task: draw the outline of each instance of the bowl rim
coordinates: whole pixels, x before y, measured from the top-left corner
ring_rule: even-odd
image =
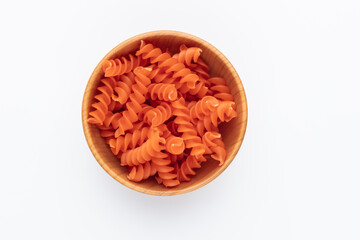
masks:
[[[233,66],[227,58],[215,47],[206,41],[194,35],[179,31],[171,30],[158,30],[138,34],[123,41],[110,50],[99,62],[94,69],[86,85],[82,102],[82,119],[83,131],[88,145],[93,155],[102,168],[113,178],[125,186],[131,189],[142,193],[159,196],[164,196],[177,195],[191,192],[208,184],[216,178],[231,164],[238,152],[242,144],[246,132],[248,115],[247,99],[241,79]],[[95,83],[93,79],[101,66],[101,63],[116,51],[127,46],[130,43],[143,38],[152,37],[157,35],[167,35],[187,38],[202,44],[206,46],[217,55],[221,57],[225,64],[229,67],[233,74],[241,89],[239,96],[240,96],[240,101],[243,106],[243,110],[241,113],[241,123],[239,140],[235,144],[232,156],[225,162],[223,167],[218,171],[196,184],[193,184],[186,188],[177,190],[176,188],[166,188],[166,191],[162,191],[149,189],[144,189],[144,187],[140,187],[137,183],[131,181],[120,177],[106,164],[98,152],[97,147],[90,147],[91,145],[95,146],[90,135],[89,126],[87,122],[88,117],[85,113],[85,107],[89,93],[88,89]]]

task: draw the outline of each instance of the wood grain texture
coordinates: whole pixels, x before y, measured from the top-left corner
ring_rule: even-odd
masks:
[[[247,104],[245,92],[240,78],[234,68],[225,56],[213,46],[205,41],[195,36],[183,32],[162,30],[145,33],[133,37],[121,43],[109,52],[98,64],[92,74],[89,80],[83,97],[82,114],[82,118],[83,128],[88,145],[97,161],[104,169],[109,174],[120,183],[132,189],[143,193],[155,195],[173,195],[186,193],[202,187],[214,179],[228,167],[236,155],[242,143],[245,134],[247,122]],[[220,131],[223,137],[227,152],[227,159],[220,168],[217,161],[211,160],[203,164],[201,169],[198,169],[197,173],[190,182],[183,182],[179,186],[172,188],[165,188],[164,186],[157,184],[155,180],[151,179],[138,183],[132,182],[127,179],[128,171],[126,167],[121,167],[119,159],[114,156],[109,147],[105,142],[96,126],[87,123],[87,121],[97,88],[103,75],[101,68],[102,62],[107,59],[112,59],[130,53],[134,53],[140,44],[140,40],[144,40],[153,44],[163,49],[169,48],[170,52],[177,52],[181,44],[200,47],[203,51],[201,56],[209,66],[211,76],[216,76],[223,77],[226,81],[234,97],[237,107],[238,116],[234,119],[227,123],[220,125]]]

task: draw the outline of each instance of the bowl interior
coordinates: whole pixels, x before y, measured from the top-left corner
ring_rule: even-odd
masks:
[[[173,31],[157,31],[138,35],[123,42],[110,51],[97,66],[89,80],[84,96],[82,114],[84,131],[87,141],[92,152],[99,163],[111,176],[121,183],[135,190],[145,193],[157,195],[171,195],[185,193],[196,189],[206,184],[218,176],[221,172],[225,170],[232,161],[241,145],[245,133],[247,118],[247,106],[245,94],[240,78],[231,64],[216,48],[203,40],[189,34]],[[200,47],[203,51],[201,56],[205,62],[209,65],[211,76],[216,76],[223,77],[226,81],[236,102],[237,108],[238,116],[229,122],[221,124],[219,128],[225,144],[227,153],[227,158],[223,166],[219,167],[217,161],[211,160],[203,164],[201,169],[198,169],[190,182],[183,182],[179,186],[172,188],[166,188],[152,179],[137,183],[132,182],[127,179],[128,168],[120,166],[119,160],[114,156],[109,147],[101,136],[96,126],[87,123],[88,114],[92,110],[91,106],[98,87],[103,74],[101,67],[102,62],[106,59],[111,59],[135,52],[138,48],[142,39],[155,45],[163,50],[169,49],[170,52],[177,52],[181,44]]]

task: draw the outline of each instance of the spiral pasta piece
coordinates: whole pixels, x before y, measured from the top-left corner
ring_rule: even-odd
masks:
[[[219,106],[220,102],[214,97],[210,96],[203,97],[203,98],[190,108],[190,114],[192,118],[197,118],[201,120],[205,118],[203,117],[210,115],[210,113],[215,111]]]
[[[105,77],[118,76],[123,74],[128,73],[135,69],[137,67],[141,65],[141,59],[138,57],[136,57],[131,54],[129,54],[129,60],[124,57],[118,58],[111,60],[105,60],[102,65],[102,69],[105,74]]]
[[[134,71],[136,84],[132,85],[133,92],[129,96],[130,102],[126,103],[126,110],[122,114],[122,116],[115,125],[116,125],[117,129],[115,133],[115,137],[117,137],[124,134],[126,130],[133,128],[133,123],[138,120],[138,114],[142,109],[141,104],[145,103],[145,95],[148,91],[147,87],[151,81],[148,76],[151,72],[150,68],[137,67]]]
[[[192,71],[199,75],[200,78],[204,78],[205,80],[209,79],[210,75],[209,74],[209,68],[207,64],[200,58],[199,58],[196,64],[193,64],[190,66],[189,67]],[[207,84],[207,88],[209,85],[211,84]]]
[[[188,68],[182,63],[177,63],[172,65],[164,71],[167,73],[173,72],[173,77],[176,78],[180,78],[179,83],[177,88],[179,89],[181,87],[185,88],[186,87],[189,89],[194,89],[195,87],[196,82],[199,80],[199,76],[195,74]]]
[[[92,107],[96,110],[94,110],[89,113],[90,117],[88,120],[89,123],[94,124],[98,124],[102,125],[108,111],[109,106],[112,100],[111,98],[113,93],[113,90],[116,85],[116,80],[113,78],[104,78],[100,81],[103,85],[97,88],[101,93],[94,96],[94,98],[98,101],[94,103],[93,102]]]
[[[156,178],[158,182],[164,184],[164,186],[168,187],[172,187],[176,186],[180,184],[179,180],[177,178],[177,174],[173,173],[174,169],[175,168],[170,166],[171,162],[171,160],[167,158],[152,158],[151,163],[153,167],[157,170],[158,177]]]
[[[166,139],[166,150],[170,153],[176,155],[178,155],[184,152],[185,148],[185,146],[183,138],[178,137],[171,135]]]
[[[192,62],[196,63],[198,60],[202,51],[200,48],[196,47],[191,47],[189,48],[185,46],[187,45],[182,44],[180,47],[180,51],[178,57],[178,61],[181,63],[185,63],[187,67],[188,66],[191,66]]]
[[[117,82],[115,87],[114,90],[115,93],[112,95],[112,99],[115,101],[119,102],[121,104],[125,104],[127,101],[131,92],[132,85],[134,84],[135,80],[134,74],[131,72],[126,75],[121,75],[120,77],[120,81]]]
[[[161,49],[157,50],[157,57],[155,53],[150,54],[146,57],[151,57],[156,56],[151,61],[158,63],[159,68],[164,70],[166,75],[167,74],[173,73],[172,74],[172,80],[168,75],[165,77],[161,77],[164,78],[162,79],[167,78],[169,84],[169,80],[172,84],[176,78],[180,78],[179,83],[178,81],[177,87],[178,89],[185,84],[186,84],[187,88],[191,89],[195,88],[195,84],[199,79],[199,77],[195,74],[188,68],[183,64],[185,63],[178,62],[178,59],[170,56],[170,55],[165,53],[163,54],[158,54],[162,51],[160,50]],[[146,51],[141,49],[136,53],[138,54],[141,50],[140,54]],[[149,47],[148,47],[147,51],[151,48]]]
[[[154,100],[157,99],[167,101],[173,101],[177,99],[177,89],[176,89],[174,84],[169,84],[161,83],[155,84],[150,84],[148,88],[150,94],[150,98]]]
[[[188,91],[192,96],[195,95],[199,98],[203,98],[204,96],[208,94],[209,91],[208,87],[206,87],[204,78],[203,80],[201,77],[200,80],[195,84],[195,88],[193,89],[189,89]]]
[[[221,101],[219,105],[216,110],[217,115],[221,122],[227,122],[237,116],[236,107],[235,102],[231,101]]]
[[[214,96],[220,100],[227,101],[233,101],[234,99],[231,93],[229,88],[226,84],[225,80],[222,78],[218,77],[214,77],[208,79],[209,82],[214,85],[210,89],[215,92]]]
[[[118,136],[120,137],[110,139],[109,144],[112,151],[115,155],[117,155],[121,152],[125,152],[129,149],[133,149],[137,146],[139,146],[144,143],[147,138],[148,140],[150,129],[149,127],[144,127],[139,130],[132,131],[134,132],[132,133],[127,133],[123,136]]]
[[[167,103],[164,102],[155,108],[153,108],[146,112],[144,116],[144,121],[150,125],[154,127],[156,127],[168,120],[172,115],[172,111],[171,106]]]
[[[202,137],[205,133],[207,131],[212,131],[219,132],[219,129],[209,122],[208,124],[208,121],[206,127],[204,121],[205,120],[197,120],[195,119],[191,121],[193,121],[195,122],[194,124],[196,127],[197,132],[200,137]],[[206,121],[207,120],[209,119],[205,117]]]
[[[180,181],[190,181],[190,177],[187,175],[195,175],[195,173],[194,169],[196,168],[200,168],[201,166],[198,161],[194,156],[188,156],[185,161],[181,164],[180,169]]]
[[[146,162],[146,163],[135,166],[132,167],[130,172],[128,176],[128,179],[135,182],[140,182],[140,181],[148,179],[150,176],[154,176],[156,174],[157,170],[148,162]]]
[[[151,158],[164,158],[168,156],[168,154],[161,152],[161,151],[165,149],[165,139],[161,137],[160,138],[159,131],[158,131],[152,135],[147,141],[140,146],[134,149],[126,151],[126,152],[121,155],[121,165],[124,166],[126,165],[131,166],[142,164],[146,162],[151,160]]]
[[[225,146],[221,138],[221,134],[218,132],[206,132],[202,138],[203,143],[206,147],[206,154],[212,154],[211,157],[216,160],[219,161],[219,166],[223,165],[225,161],[226,157],[226,153]]]
[[[116,101],[114,101],[113,98],[109,106],[108,107],[108,111],[119,111],[121,110],[123,106],[120,102]]]
[[[105,138],[106,142],[109,143],[109,140],[113,138],[114,136],[114,129],[111,127],[107,127],[103,125],[97,124],[97,126],[100,131],[100,135],[104,138]]]
[[[136,53],[137,56],[141,56],[144,59],[148,59],[153,64],[158,64],[158,66],[162,65],[163,63],[172,65],[173,64],[177,63],[177,59],[176,61],[167,51],[163,53],[161,49],[155,47],[151,44],[147,44],[145,41],[141,40],[140,48]],[[166,71],[162,68],[158,67],[153,70],[153,76],[149,77],[152,79],[157,83],[173,83],[175,82],[175,78],[173,78],[171,72],[165,72]]]
[[[157,57],[163,54],[161,49],[156,47],[152,44],[151,43],[147,43],[143,40],[141,40],[139,49],[136,53],[136,56],[141,56],[141,58],[146,59],[150,59],[150,63],[154,63],[152,60]]]
[[[172,101],[173,113],[176,117],[174,121],[178,126],[178,127],[177,131],[183,134],[181,136],[184,140],[186,147],[191,149],[191,153],[189,154],[196,156],[203,154],[205,152],[205,148],[202,143],[200,138],[197,134],[197,132],[194,126],[191,122],[190,117],[190,112],[188,108],[184,105],[185,101],[183,98],[180,99],[173,102]]]
[[[202,120],[204,124],[205,129],[208,131],[212,131],[213,127],[217,128],[219,122],[228,122],[233,118],[237,116],[237,114],[235,108],[235,103],[230,101],[221,101],[219,105],[216,109],[216,110],[212,112],[208,115],[203,118]]]

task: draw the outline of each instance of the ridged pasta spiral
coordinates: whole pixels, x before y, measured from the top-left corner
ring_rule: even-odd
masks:
[[[183,134],[181,136],[184,140],[186,147],[191,149],[191,153],[190,154],[194,156],[198,156],[204,153],[205,152],[205,148],[202,143],[200,138],[197,134],[197,132],[194,126],[191,122],[189,109],[184,105],[186,100],[182,99],[182,98],[173,102],[172,101],[173,113],[176,117],[174,121],[178,126],[178,127],[177,131]]]
[[[156,178],[158,182],[164,184],[164,186],[168,187],[172,187],[176,186],[180,184],[179,180],[177,178],[177,174],[173,173],[174,169],[175,168],[170,166],[171,162],[171,160],[167,158],[152,158],[151,162],[153,167],[157,170],[158,177]]]
[[[141,65],[141,58],[133,56],[132,54],[129,54],[129,60],[124,57],[118,58],[111,60],[105,60],[102,65],[102,69],[105,73],[105,77],[118,76],[122,75],[123,74],[131,72],[132,70]]]
[[[144,59],[151,60],[149,61],[153,64],[158,64],[159,67],[156,67],[153,72],[154,78],[155,83],[174,83],[176,78],[172,77],[172,72],[165,72],[165,68],[159,66],[166,65],[172,65],[178,63],[178,61],[171,56],[167,51],[163,53],[161,49],[155,47],[151,44],[147,44],[146,42],[142,40],[140,46],[140,48],[136,53],[137,56],[141,56]]]
[[[94,124],[98,124],[102,125],[108,111],[108,108],[112,100],[111,98],[113,94],[113,90],[116,85],[116,80],[113,78],[103,78],[100,83],[104,84],[96,89],[102,93],[95,95],[95,97],[94,98],[98,101],[94,103],[93,102],[92,107],[96,110],[94,110],[89,113],[90,117],[88,120],[89,123]]]
[[[164,158],[168,156],[168,154],[161,152],[161,151],[165,149],[165,139],[161,137],[160,138],[159,131],[156,131],[147,141],[140,146],[134,149],[126,151],[126,152],[121,155],[121,165],[124,166],[126,165],[131,166],[142,164],[146,162],[151,160],[151,158]]]
[[[194,95],[195,95],[199,98],[203,98],[204,96],[208,94],[209,90],[207,86],[206,88],[206,84],[204,79],[200,78],[198,82],[195,84],[195,88],[194,89],[190,89],[188,90],[189,94]]]
[[[191,66],[192,62],[195,63],[197,62],[199,58],[202,51],[200,48],[196,47],[191,47],[189,48],[185,46],[187,45],[182,44],[180,47],[180,51],[178,57],[178,61],[181,63],[185,63],[186,66]]]
[[[195,85],[199,78],[196,74],[192,73],[190,69],[185,66],[184,63],[179,62],[177,58],[171,57],[170,53],[162,53],[161,49],[155,47],[151,44],[147,44],[142,41],[139,52],[137,51],[136,55],[141,56],[146,59],[150,58],[152,63],[157,63],[159,68],[164,70],[164,73],[167,74],[173,73],[172,77],[173,79],[169,78],[169,75],[164,75],[155,82],[163,82],[162,80],[166,78],[172,83],[176,78],[180,78],[178,88],[185,84],[190,89],[194,89]]]
[[[105,137],[107,144],[109,140],[114,137],[114,129],[111,127],[107,127],[103,125],[99,125],[99,123],[97,126],[100,131],[100,134],[104,139]]]
[[[108,107],[108,111],[119,111],[123,106],[120,102],[116,101],[114,101],[113,98],[109,106]]]
[[[219,122],[228,122],[233,118],[237,116],[237,114],[235,108],[235,103],[231,101],[220,101],[219,105],[216,109],[216,110],[205,116],[202,120],[204,124],[205,129],[208,131],[212,131],[213,127],[217,127]],[[190,111],[191,113],[196,112],[191,109]],[[194,117],[194,114],[191,116]]]
[[[125,104],[127,101],[131,92],[132,86],[135,82],[135,78],[133,73],[131,72],[126,75],[121,75],[120,77],[120,81],[117,82],[115,87],[114,90],[115,93],[112,95],[112,99],[122,104]]]
[[[148,179],[150,176],[154,176],[155,175],[157,171],[153,166],[153,165],[148,162],[146,162],[146,163],[135,166],[132,167],[129,174],[128,175],[128,179],[135,182],[140,182],[140,181]]]
[[[177,89],[176,89],[174,84],[156,83],[152,83],[154,84],[150,84],[148,88],[150,96],[150,98],[154,100],[157,99],[167,101],[173,101],[177,99]]]
[[[153,127],[156,127],[162,124],[169,119],[172,115],[172,109],[170,105],[168,103],[162,102],[160,105],[155,108],[151,109],[145,113],[144,117],[144,121]]]
[[[172,77],[172,73],[166,73],[164,69],[158,68],[153,71],[157,71],[157,74],[153,77],[155,83],[167,83],[169,84],[174,83],[172,84],[176,83],[176,79]]]
[[[127,133],[123,136],[120,136],[116,138],[110,139],[109,144],[112,151],[115,155],[117,155],[121,152],[126,152],[129,148],[133,150],[136,146],[140,146],[143,142],[144,143],[147,138],[148,140],[150,129],[149,127],[144,127],[139,130],[136,130],[132,133]]]
[[[221,138],[221,134],[218,132],[207,132],[203,135],[202,140],[203,142],[206,147],[206,154],[211,154],[211,157],[216,160],[219,161],[219,166],[223,165],[225,161],[226,157],[226,153],[225,146]]]
[[[215,97],[221,100],[226,101],[233,101],[234,99],[231,93],[229,88],[226,84],[225,80],[222,78],[218,77],[214,77],[208,79],[209,82],[214,85],[210,89],[215,92],[214,97]]]
[[[137,56],[141,56],[144,59],[151,60],[149,61],[153,64],[157,64],[159,65],[165,62],[168,63],[169,61],[173,63],[177,63],[177,60],[173,59],[171,55],[167,52],[163,53],[161,49],[155,47],[151,44],[147,44],[146,42],[142,40],[140,46],[140,48],[136,53]],[[175,78],[173,78],[171,72],[165,72],[164,68],[156,67],[153,72],[154,76],[154,81],[157,83],[173,83],[175,82]]]
[[[198,161],[194,156],[188,156],[185,161],[181,164],[180,169],[180,173],[179,178],[180,176],[180,181],[190,181],[190,177],[187,176],[189,175],[195,175],[195,171],[192,169],[198,168],[202,167],[201,166]]]
[[[203,98],[190,108],[190,112],[191,118],[197,118],[201,120],[205,118],[204,117],[209,115],[217,109],[220,103],[215,97],[209,96],[208,96],[203,97]]]
[[[210,75],[209,74],[209,68],[207,64],[200,58],[199,58],[196,64],[192,64],[189,68],[197,74],[198,74],[200,78],[204,78],[205,80],[209,79]]]
[[[163,53],[161,49],[156,47],[152,44],[151,43],[147,43],[143,40],[141,40],[139,49],[136,53],[136,56],[138,56],[142,58],[143,59],[150,59],[151,64],[152,63],[156,63],[152,60],[159,56],[162,55]],[[168,54],[169,53],[164,53],[164,54]]]
[[[176,63],[169,66],[166,65],[166,61],[165,61],[158,66],[160,67],[166,67],[165,73],[173,73],[173,78],[180,78],[180,79],[177,85],[177,90],[181,87],[185,88],[186,87],[189,89],[194,89],[195,87],[196,82],[200,79],[198,75],[194,73],[182,63]]]
[[[195,120],[191,120],[195,122],[194,125],[195,125],[199,136],[202,137],[205,133],[207,131],[212,131],[219,132],[219,129],[213,125],[211,124],[210,124],[205,127],[205,125],[204,120],[199,120],[193,119]]]
[[[171,135],[167,138],[166,139],[166,150],[170,153],[176,155],[178,155],[184,152],[185,148],[185,146],[183,138],[174,136],[175,135]]]
[[[133,128],[133,123],[138,120],[138,114],[142,109],[141,105],[146,101],[145,96],[148,91],[148,86],[152,81],[147,77],[151,72],[150,68],[137,67],[134,71],[136,84],[132,85],[133,92],[128,96],[130,100],[126,105],[126,110],[122,112],[122,117],[118,121],[117,125],[117,129],[115,133],[115,137],[117,137],[124,134],[126,130]]]
[[[143,122],[145,124],[143,121],[146,113],[154,108],[154,107],[151,106],[146,104],[142,104],[141,107],[142,105],[142,110],[138,113],[138,117],[139,121]]]

